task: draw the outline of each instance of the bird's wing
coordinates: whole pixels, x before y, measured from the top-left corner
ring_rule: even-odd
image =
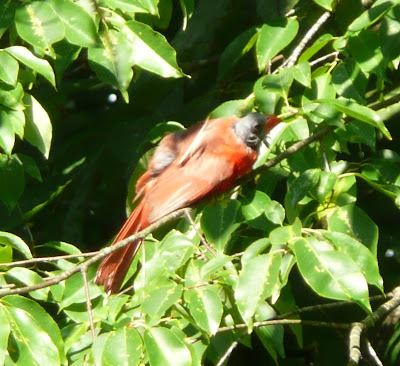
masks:
[[[154,222],[166,215],[178,209],[194,204],[211,193],[217,192],[231,188],[236,180],[235,167],[234,162],[220,155],[216,155],[211,152],[203,151],[198,151],[195,155],[190,157],[182,168],[178,163],[172,164],[169,168],[158,177],[156,184],[149,190],[144,198],[150,206],[148,221]]]

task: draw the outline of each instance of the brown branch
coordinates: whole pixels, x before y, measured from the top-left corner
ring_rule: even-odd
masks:
[[[272,319],[258,322],[254,322],[253,327],[256,328],[273,325],[302,325],[320,327],[326,327],[338,329],[349,329],[353,324],[346,323],[328,322],[308,320],[296,319]],[[237,324],[237,325],[222,327],[218,329],[217,333],[235,330],[240,329],[244,329],[248,328],[248,324]]]
[[[61,259],[71,259],[88,257],[92,257],[98,254],[100,252],[98,251],[94,251],[96,252],[91,252],[78,254],[66,255],[43,257],[34,258],[26,260],[12,262],[10,263],[0,263],[0,267],[12,267],[37,263],[56,261],[60,260]]]
[[[40,283],[35,285],[9,289],[0,289],[0,297],[8,295],[19,294],[28,292],[47,287],[57,284],[78,272],[82,271],[82,268],[86,268],[115,251],[134,242],[138,239],[142,239],[155,230],[166,223],[175,219],[183,215],[186,209],[185,207],[172,213],[162,218],[142,231],[123,240],[114,245],[105,248],[100,251],[93,257],[71,269],[64,271],[60,275],[49,278]]]
[[[353,366],[358,365],[361,355],[361,348],[360,346],[362,333],[367,329],[374,326],[378,322],[388,313],[400,305],[400,286],[392,291],[393,296],[390,300],[383,304],[376,310],[370,315],[360,322],[354,323],[351,329],[349,336],[349,361],[348,365]]]

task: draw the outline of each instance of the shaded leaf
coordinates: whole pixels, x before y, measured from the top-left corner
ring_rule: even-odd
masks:
[[[0,200],[7,208],[10,212],[14,209],[17,204],[19,199],[23,192],[25,187],[25,183],[24,170],[22,165],[20,161],[14,156],[8,156],[0,153]],[[16,243],[13,239],[11,243]],[[27,255],[27,251],[23,254]]]
[[[226,204],[209,205],[204,208],[200,222],[202,230],[205,235],[207,240],[210,244],[214,245],[217,250],[222,252],[226,246],[232,234],[239,225],[239,219],[238,215],[240,206],[239,202],[231,200]]]

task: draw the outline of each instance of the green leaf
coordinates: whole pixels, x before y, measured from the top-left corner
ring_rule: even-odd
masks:
[[[52,138],[52,125],[49,117],[46,111],[34,97],[28,94],[26,94],[24,98],[24,102],[26,106],[25,114],[26,116],[25,135],[24,133],[25,138],[29,143],[38,148],[41,153],[47,158],[49,157],[50,149]]]
[[[10,155],[14,146],[15,140],[14,130],[13,123],[13,117],[9,115],[9,114],[2,110],[0,110],[0,146],[6,154]]]
[[[247,53],[248,53],[253,46],[257,38],[258,33],[255,27],[251,27],[253,28],[248,29],[242,33],[231,42],[225,49],[222,53],[220,59],[218,66],[218,78],[221,79],[225,77],[234,67],[237,62]]]
[[[276,106],[281,96],[287,100],[290,88],[293,81],[293,73],[291,69],[282,69],[278,74],[272,75],[269,74],[259,79],[256,83],[254,87],[255,103],[263,113],[268,114],[274,114]]]
[[[264,193],[260,191],[256,191],[249,197],[247,196],[241,199],[241,211],[246,221],[252,220],[264,214],[266,209],[271,203],[271,199]]]
[[[22,140],[24,136],[25,120],[25,115],[23,110],[22,109],[20,110],[9,110],[7,111],[8,115],[8,118],[12,120],[13,125],[14,133],[20,137]]]
[[[98,366],[102,365],[106,366],[117,365],[135,366],[139,364],[142,356],[143,343],[140,334],[136,329],[129,327],[122,327],[113,332],[111,332],[105,342],[101,362]]]
[[[349,39],[349,49],[351,54],[354,58],[360,67],[362,71],[367,74],[374,73],[379,77],[383,77],[384,73],[383,68],[383,57],[382,53],[380,49],[379,41],[379,37],[377,33],[373,32],[372,30],[366,29],[357,35],[353,36]]]
[[[205,282],[207,282],[216,277],[218,277],[219,273],[219,270],[223,269],[226,264],[231,262],[232,258],[232,257],[219,254],[217,254],[217,256],[211,259],[201,267],[200,274],[201,279]]]
[[[264,24],[260,30],[256,45],[256,50],[258,66],[260,72],[264,71],[268,65],[269,61],[288,45],[294,38],[298,32],[299,24],[297,20],[293,18],[277,18],[267,24]]]
[[[13,252],[12,247],[8,246],[1,246],[0,244],[0,263],[10,263],[12,262]]]
[[[281,261],[281,254],[277,252],[251,257],[242,261],[243,267],[239,274],[237,285],[234,293],[238,309],[243,319],[250,329],[249,332],[252,329],[253,321],[252,319],[258,306],[262,301],[271,296],[279,280],[279,272]]]
[[[345,99],[321,99],[315,101],[321,103],[326,103],[334,105],[336,109],[345,114],[358,120],[369,124],[378,129],[390,140],[392,139],[390,133],[385,126],[382,121],[380,117],[376,112],[371,109],[364,106],[360,105],[355,102],[351,100]]]
[[[40,318],[36,320],[33,314],[23,309],[12,306],[3,307],[6,311],[8,319],[12,329],[13,338],[15,341],[16,348],[9,350],[11,358],[18,357],[19,364],[24,365],[37,365],[60,366],[60,356],[57,348],[48,334],[40,323],[41,319]]]
[[[306,281],[317,294],[324,297],[340,300],[352,300],[356,302],[369,312],[371,311],[369,301],[368,288],[367,283],[358,266],[349,256],[341,252],[336,251],[328,244],[322,241],[318,241],[311,237],[306,239],[302,238],[295,240],[291,245],[295,254],[300,272]]]
[[[221,203],[214,205],[208,205],[204,208],[200,222],[202,230],[208,242],[213,245],[218,251],[223,252],[232,234],[239,225],[239,221],[238,214],[240,206],[239,202],[231,200],[226,204]]]
[[[42,182],[42,179],[40,171],[34,159],[31,157],[27,155],[20,153],[17,154],[18,159],[22,162],[25,172],[40,182]]]
[[[105,2],[109,7],[113,9],[117,8],[123,11],[135,13],[137,12],[144,13],[149,13],[154,15],[158,15],[158,7],[157,9],[158,0],[105,0]]]
[[[285,210],[284,208],[279,202],[272,200],[269,205],[265,208],[265,214],[268,219],[269,220],[273,223],[278,225],[282,225],[283,222],[285,217]]]
[[[129,45],[129,41],[127,37],[127,32],[124,33],[113,30],[108,30],[99,35],[102,42],[102,47],[89,48],[88,53],[88,58],[90,66],[96,73],[99,79],[110,84],[110,85],[118,87],[127,103],[129,99],[129,97],[126,90],[128,87],[133,75],[132,67],[133,63],[132,58],[132,52],[134,52]]]
[[[392,60],[400,57],[400,45],[398,41],[400,34],[400,4],[397,4],[386,14],[382,21],[381,25],[379,29],[380,43],[382,51],[383,56],[388,60]]]
[[[269,247],[271,246],[271,244],[268,238],[263,238],[255,241],[248,246],[243,253],[242,258],[242,262],[246,264],[248,260],[256,256],[264,251]]]
[[[0,153],[0,199],[10,212],[14,209],[17,204],[19,199],[23,192],[25,187],[25,182],[24,171],[23,167],[21,163],[14,155],[8,156]]]
[[[14,283],[21,283],[25,286],[31,286],[39,284],[45,281],[37,273],[29,269],[21,267],[14,267],[7,272],[7,276],[14,278]],[[48,297],[49,288],[38,289],[40,290],[31,291],[30,294],[34,299],[46,301]]]
[[[180,0],[179,2],[183,13],[184,19],[183,23],[182,30],[186,30],[188,20],[192,17],[194,10],[195,3],[194,5],[194,0]]]
[[[22,254],[23,254],[25,258],[30,259],[32,258],[32,255],[28,246],[21,238],[11,233],[1,231],[0,234],[0,243],[4,245],[9,246],[17,250]]]
[[[354,205],[346,205],[348,206],[337,207],[330,213],[327,219],[328,227],[330,231],[343,233],[357,239],[367,246],[375,257],[377,254],[377,246],[379,233],[377,226],[362,209]]]
[[[1,303],[0,304],[0,325],[1,323],[0,332],[0,364],[5,365],[5,359],[8,355],[8,341],[11,329],[10,324],[7,317],[6,312]]]
[[[57,83],[60,85],[64,71],[77,59],[82,49],[81,47],[71,44],[64,39],[54,45],[54,50],[56,55],[56,59],[54,61],[54,70],[56,74],[57,79]]]
[[[285,354],[283,346],[284,334],[284,330],[283,325],[271,325],[267,326],[261,327],[256,328],[256,333],[259,338],[266,349],[274,360],[278,366],[278,361],[277,352],[279,353],[280,357],[285,358]],[[262,302],[257,309],[255,316],[256,321],[262,321],[270,319],[275,317],[276,313],[272,307],[266,302]]]
[[[313,191],[312,192],[316,197],[319,203],[323,203],[326,199],[330,199],[330,197],[335,186],[338,178],[337,179],[337,174],[333,173],[334,172],[321,171],[319,181],[317,185]]]
[[[3,51],[5,50],[1,50],[0,53],[0,66],[1,64],[0,73],[0,80],[12,86],[15,86],[17,81],[19,68],[18,62],[6,52]]]
[[[157,324],[161,318],[169,308],[179,300],[182,294],[183,290],[183,285],[176,285],[176,283],[171,281],[169,286],[155,287],[146,290],[146,297],[141,305],[141,312],[145,314],[151,320],[146,323],[151,326]]]
[[[378,0],[368,9],[364,12],[352,22],[348,28],[347,34],[349,34],[360,31],[363,29],[368,27],[376,22],[389,10],[392,5],[393,7],[393,2],[385,0]]]
[[[310,169],[305,171],[291,183],[286,197],[288,201],[293,207],[307,195],[310,190],[316,186],[319,180],[320,176],[320,169]]]
[[[310,63],[306,61],[303,61],[299,63],[294,67],[293,75],[295,79],[306,87],[310,87],[311,85],[311,68]]]
[[[5,50],[16,59],[36,72],[40,74],[50,82],[55,87],[55,78],[53,70],[51,66],[48,61],[37,57],[28,49],[26,47],[18,46],[12,46],[5,49]]]
[[[295,231],[293,226],[289,225],[288,226],[284,226],[276,228],[272,231],[271,232],[269,238],[271,242],[272,245],[285,245],[293,238],[297,236],[297,234]]]
[[[298,63],[299,64],[303,62],[303,61],[307,61],[313,56],[327,44],[335,38],[330,34],[326,33],[325,33],[316,40],[310,47],[306,48],[299,58]]]
[[[190,352],[187,347],[170,329],[160,327],[146,328],[144,334],[144,342],[151,366],[165,365],[166,366],[190,366],[192,363],[192,358]]]
[[[65,280],[65,288],[62,301],[59,305],[61,310],[73,304],[82,303],[86,302],[86,295],[82,275],[81,273],[77,273]],[[91,281],[89,281],[90,298],[94,299],[101,295],[100,288]],[[90,267],[88,275],[89,279],[93,278],[95,270],[93,267]]]
[[[367,79],[365,75],[354,61],[353,59],[349,59],[342,62],[333,70],[332,75],[332,82],[334,86],[337,93],[343,97],[353,99],[361,104],[365,103],[365,92],[367,85]]]
[[[19,5],[19,4],[12,0],[5,0],[0,2],[0,38],[9,26],[10,27],[14,22],[15,15],[15,11]]]
[[[60,18],[65,28],[65,36],[70,43],[85,47],[95,47],[99,40],[95,23],[90,15],[80,6],[76,3],[66,0],[50,0],[48,2]]]
[[[15,20],[16,28],[19,36],[24,40],[36,47],[43,49],[52,55],[51,45],[56,42],[64,38],[64,26],[57,14],[47,3],[40,1],[34,1],[36,2],[31,2],[17,9]]]
[[[219,297],[217,288],[213,286],[208,286],[206,287],[199,287],[185,291],[185,300],[189,309],[190,313],[198,325],[210,335],[214,335],[218,330],[221,320],[223,312],[223,308],[220,297]]]
[[[157,32],[147,25],[136,21],[128,21],[122,31],[126,36],[128,43],[124,45],[131,54],[131,62],[149,71],[157,74],[163,77],[171,77],[178,78],[185,75],[176,62],[176,52],[169,44],[164,36]]]
[[[383,292],[383,280],[379,273],[379,268],[377,260],[365,246],[357,240],[343,233],[323,231],[322,235],[334,245],[337,250],[349,256],[354,262],[358,264],[368,283],[377,287]]]
[[[50,337],[56,347],[57,347],[60,358],[63,364],[66,363],[66,360],[64,348],[64,343],[59,329],[57,323],[53,319],[40,305],[33,301],[27,298],[21,296],[15,295],[11,295],[3,298],[4,303],[26,311],[39,323],[41,327]]]
[[[71,244],[63,242],[57,241],[51,241],[36,247],[41,247],[50,248],[50,249],[59,251],[63,253],[73,255],[82,253],[79,248]]]
[[[316,3],[324,8],[329,11],[332,11],[332,4],[333,0],[312,0]]]
[[[237,117],[242,116],[250,112],[253,107],[253,101],[249,99],[241,99],[237,100],[231,100],[223,103],[212,111],[209,116],[211,118],[219,118],[237,116]]]
[[[10,109],[15,110],[22,110],[24,107],[22,101],[22,99],[24,95],[24,91],[21,84],[19,83],[18,82],[14,88],[7,85],[6,84],[2,85],[0,83],[0,105],[2,105]]]

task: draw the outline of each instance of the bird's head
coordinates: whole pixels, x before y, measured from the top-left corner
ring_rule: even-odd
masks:
[[[263,140],[266,134],[281,121],[278,117],[259,114],[260,113],[251,113],[238,120],[234,125],[234,130],[239,139],[240,139],[248,146],[253,149],[257,148]]]

